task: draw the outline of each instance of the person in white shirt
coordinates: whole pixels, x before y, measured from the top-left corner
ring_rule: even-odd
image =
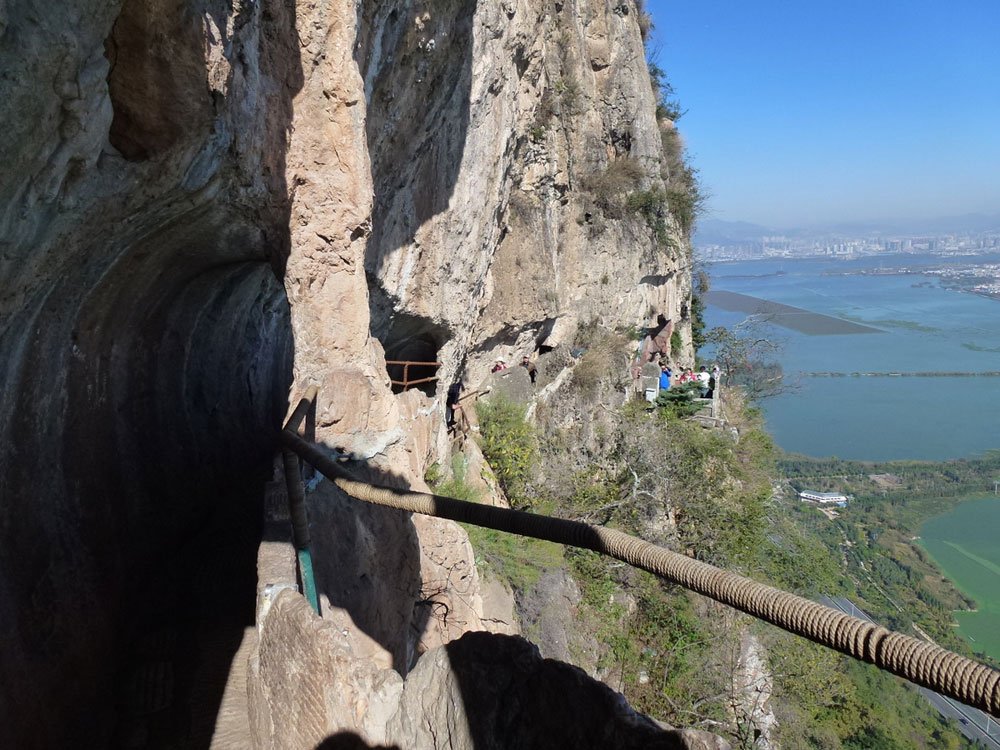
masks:
[[[710,388],[710,377],[707,366],[703,366],[697,377],[702,389],[702,397],[708,397],[707,395]]]

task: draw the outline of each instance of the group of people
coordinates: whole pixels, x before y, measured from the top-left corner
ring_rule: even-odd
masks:
[[[665,358],[660,358],[659,391],[667,390],[674,386],[681,386],[692,382],[700,387],[701,398],[713,398],[716,386],[721,375],[721,370],[718,364],[713,365],[711,372],[705,364],[697,373],[692,367],[682,368],[679,376],[675,379],[673,371]],[[464,416],[461,402],[468,396],[473,396],[478,394],[466,394],[463,382],[459,380],[448,389],[446,400],[446,419],[449,430],[457,429],[459,422]],[[524,355],[519,365],[527,370],[532,384],[534,384],[537,376],[536,366],[529,356]],[[498,356],[489,372],[496,373],[509,369],[504,358]]]
[[[688,383],[699,383],[701,387],[701,394],[703,398],[713,398],[716,385],[721,374],[721,370],[716,363],[710,372],[705,365],[697,374],[691,367],[685,368],[676,380],[676,385],[682,385]],[[670,388],[673,381],[673,374],[669,364],[662,360],[660,364],[661,370],[659,381],[659,390],[666,390]]]
[[[461,402],[467,397],[477,394],[469,394],[463,395],[465,388],[463,381],[459,379],[448,388],[446,399],[446,424],[449,429],[454,429],[463,415]],[[529,356],[525,354],[519,364],[527,370],[531,383],[535,383],[537,375],[536,366]],[[504,358],[498,356],[490,372],[495,373],[507,370],[508,366]]]
[[[520,366],[524,367],[528,372],[532,384],[534,384],[537,376],[537,368],[528,355],[523,355]],[[498,357],[495,361],[494,365],[491,369],[491,374],[508,369],[508,366],[503,358]]]

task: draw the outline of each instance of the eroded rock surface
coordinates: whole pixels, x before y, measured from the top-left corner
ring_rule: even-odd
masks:
[[[541,658],[535,646],[521,638],[472,632],[445,647],[426,653],[404,684],[398,708],[388,723],[386,738],[436,750],[520,748],[645,748],[697,750],[724,749],[730,746],[710,733],[666,728],[632,710],[621,695],[587,676],[582,670],[559,661]]]
[[[708,732],[671,729],[633,711],[621,696],[572,665],[541,657],[536,647],[522,638],[474,632],[425,653],[405,680],[379,660],[357,660],[356,633],[349,622],[339,624],[313,617],[303,599],[286,592],[280,595],[262,624],[260,652],[251,661],[251,716],[256,746],[285,750],[319,746],[326,739],[331,747],[395,746],[458,750],[490,748],[674,748],[686,750],[726,750],[730,745]]]
[[[636,212],[609,210],[607,202],[623,201],[626,193],[661,190],[661,144],[635,5],[597,2],[533,3],[523,2],[417,2],[402,8],[391,2],[366,3],[358,54],[369,106],[367,129],[375,194],[365,265],[373,290],[372,330],[392,351],[421,336],[438,349],[446,379],[463,368],[479,383],[497,353],[515,362],[541,344],[571,343],[578,324],[596,320],[611,327],[652,323],[658,313],[676,320],[685,331],[681,307],[689,290],[682,260],[683,237],[668,215],[659,238]],[[622,180],[603,179],[608,173],[626,175]]]
[[[643,216],[600,208],[599,178],[617,163],[634,177],[620,190],[658,190],[660,148],[634,2],[531,3],[526,0],[286,3],[208,0],[84,0],[55,4],[0,2],[0,160],[0,496],[0,619],[6,627],[0,658],[0,740],[13,747],[127,744],[119,732],[123,653],[139,641],[135,611],[158,617],[152,580],[168,581],[177,601],[205,587],[170,578],[175,555],[203,560],[199,544],[229,544],[232,518],[257,520],[280,419],[310,382],[321,387],[308,437],[366,460],[370,478],[420,489],[428,465],[447,456],[442,385],[395,395],[385,359],[440,360],[439,384],[463,374],[478,384],[497,353],[513,361],[539,345],[571,344],[579,322],[597,319],[609,327],[647,322],[657,313],[680,319],[686,288],[676,223],[668,215],[659,239]],[[484,616],[472,552],[458,528],[358,506],[322,482],[309,498],[325,621],[312,616],[293,593],[282,594],[261,630],[248,679],[260,747],[307,726],[310,740],[348,727],[375,742],[415,655],[476,628],[509,629],[505,616]],[[352,676],[343,695],[304,690],[333,672]]]
[[[32,2],[4,3],[0,37],[0,154],[5,166],[0,181],[0,565],[0,618],[5,624],[5,646],[0,653],[0,725],[7,747],[105,746],[113,735],[123,647],[139,636],[126,624],[171,556],[220,508],[228,490],[252,484],[256,464],[268,457],[291,377],[292,336],[281,274],[290,244],[284,158],[298,63],[293,13],[285,6],[266,12],[256,3],[81,1],[55,5]]]

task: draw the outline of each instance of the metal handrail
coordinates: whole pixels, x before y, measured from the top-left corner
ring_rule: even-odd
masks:
[[[436,376],[427,377],[415,380],[409,380],[408,372],[410,365],[426,367],[438,367],[442,366],[442,362],[428,362],[401,360],[386,360],[386,365],[403,365],[403,380],[394,380],[390,379],[390,384],[402,386],[405,392],[410,386],[436,381],[440,378]]]

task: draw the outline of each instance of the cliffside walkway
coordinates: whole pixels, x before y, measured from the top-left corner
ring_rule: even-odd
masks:
[[[1000,377],[1000,371],[927,371],[905,372],[898,371],[888,372],[834,372],[803,372],[799,374],[805,377],[827,377],[831,378],[844,377],[910,377],[933,378],[980,377]]]
[[[1000,671],[917,638],[889,630],[868,621],[713,566],[612,529],[591,524],[479,504],[421,492],[399,490],[358,481],[344,465],[298,435],[298,426],[316,396],[316,388],[311,388],[280,435],[284,449],[305,460],[348,495],[362,501],[596,551],[649,572],[784,629],[984,711],[1000,718]],[[303,583],[308,587],[304,570]],[[299,477],[287,477],[292,482]]]

